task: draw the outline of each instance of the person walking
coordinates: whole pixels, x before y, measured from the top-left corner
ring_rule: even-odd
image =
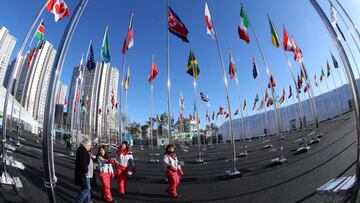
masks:
[[[71,135],[67,135],[66,142],[66,150],[70,152],[71,150],[71,143],[72,145],[71,139]]]
[[[126,190],[128,173],[136,173],[135,164],[134,165],[133,155],[128,143],[127,142],[123,142],[120,146],[116,153],[116,168],[117,176],[118,190],[120,197],[124,197],[125,195]]]
[[[113,170],[112,163],[115,163],[115,160],[110,158],[104,146],[100,146],[98,150],[96,161],[97,161],[97,165],[98,175],[101,181],[103,187],[102,190],[102,197],[104,201],[115,203],[116,201],[117,200],[113,200],[112,193],[111,195],[110,181],[114,176],[114,172]]]
[[[185,175],[184,174],[180,165],[179,165],[177,157],[175,153],[175,148],[173,145],[169,144],[170,145],[167,145],[165,149],[165,153],[163,159],[165,169],[165,173],[168,180],[168,185],[165,191],[173,197],[175,198],[179,198],[180,197],[177,192],[177,188],[180,182],[179,176]]]
[[[80,203],[91,203],[91,195],[90,190],[91,192],[90,179],[92,178],[93,174],[93,168],[94,170],[93,162],[91,158],[90,152],[92,145],[90,140],[86,139],[84,139],[81,144],[78,148],[76,153],[75,172],[75,184],[79,186],[80,186],[81,190],[79,192],[77,197],[76,198],[75,202]]]

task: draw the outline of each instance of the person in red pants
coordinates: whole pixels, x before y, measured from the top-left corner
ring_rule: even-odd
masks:
[[[97,163],[97,166],[98,174],[103,186],[102,191],[102,197],[104,201],[110,202],[114,203],[117,200],[113,200],[110,187],[110,179],[114,177],[114,173],[112,165],[112,163],[115,163],[115,160],[111,159],[107,152],[106,151],[104,146],[100,146],[98,151],[96,159]]]
[[[177,188],[180,182],[179,177],[180,176],[184,175],[180,165],[179,165],[177,157],[174,151],[175,151],[175,147],[173,145],[169,144],[170,145],[167,145],[163,159],[164,164],[165,168],[165,173],[167,177],[168,181],[168,186],[166,190],[165,191],[173,197],[177,198],[181,197],[177,194]]]
[[[135,173],[136,171],[133,158],[132,152],[127,142],[123,142],[116,153],[116,167],[117,177],[118,189],[120,197],[124,197],[125,195],[127,183],[127,179],[128,173]]]

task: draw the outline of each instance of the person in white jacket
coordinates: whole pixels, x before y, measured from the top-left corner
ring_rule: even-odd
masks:
[[[179,196],[177,192],[177,188],[180,182],[179,177],[180,176],[184,175],[180,165],[179,165],[177,157],[174,151],[175,151],[175,147],[173,145],[169,144],[170,145],[167,145],[163,159],[165,169],[165,173],[167,177],[168,181],[168,185],[166,190],[165,191],[173,197],[178,198],[179,198]]]
[[[103,188],[102,189],[102,197],[105,201],[114,203],[115,202],[116,202],[112,197],[110,185],[110,181],[114,176],[114,171],[111,163],[115,163],[115,160],[111,159],[106,150],[104,146],[99,147],[99,148],[96,160],[97,164],[97,169],[99,177],[102,183]]]
[[[116,170],[117,174],[118,186],[119,195],[122,197],[126,196],[125,195],[127,183],[127,179],[128,173],[129,171],[133,173],[137,172],[136,171],[133,158],[133,155],[127,142],[123,142],[120,146],[116,153]]]

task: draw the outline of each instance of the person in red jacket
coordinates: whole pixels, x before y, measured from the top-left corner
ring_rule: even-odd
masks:
[[[96,156],[98,174],[103,186],[102,191],[102,197],[104,201],[110,202],[114,203],[117,200],[113,200],[110,187],[110,179],[114,177],[114,173],[112,165],[112,163],[115,163],[115,160],[111,159],[107,152],[106,151],[104,146],[100,146],[98,150],[97,157]]]
[[[169,144],[170,145],[167,145],[163,159],[164,164],[165,168],[165,173],[167,177],[168,181],[168,186],[166,190],[165,191],[173,197],[177,198],[181,197],[177,194],[177,188],[180,182],[179,177],[180,176],[184,175],[180,165],[179,165],[177,157],[174,151],[175,151],[175,147],[173,145]]]
[[[124,197],[125,195],[126,190],[127,180],[128,173],[135,173],[136,171],[133,158],[132,152],[127,142],[123,142],[120,146],[116,153],[116,167],[117,177],[118,189],[120,197]]]

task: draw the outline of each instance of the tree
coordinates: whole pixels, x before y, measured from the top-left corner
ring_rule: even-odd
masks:
[[[141,128],[139,123],[133,122],[134,123],[130,123],[129,126],[126,127],[127,131],[134,137],[132,138],[139,139],[141,135],[140,131],[141,133]]]
[[[179,132],[181,132],[181,131],[185,133],[185,132],[189,132],[190,130],[190,120],[187,118],[183,118],[185,119],[180,122],[180,120],[177,121],[175,125],[176,129],[178,129]]]

